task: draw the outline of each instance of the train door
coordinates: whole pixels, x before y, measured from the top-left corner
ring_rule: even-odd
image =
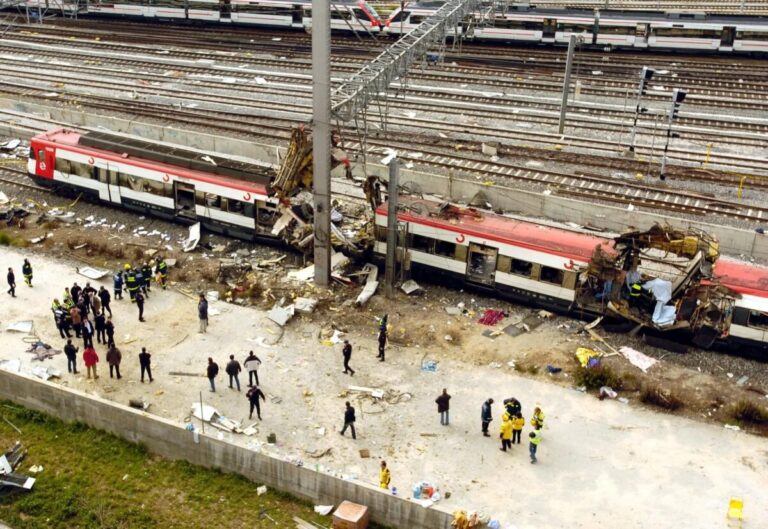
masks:
[[[635,47],[648,47],[648,39],[650,35],[650,24],[644,23],[639,23],[636,25],[635,42]]]
[[[51,179],[53,180],[55,164],[55,153],[53,148],[46,148],[41,146],[37,146],[37,151],[35,154],[35,174],[40,177]]]
[[[195,189],[194,185],[178,181],[174,181],[175,215],[181,218],[193,220],[197,219],[195,204]]]
[[[467,279],[471,282],[492,286],[495,280],[495,275],[498,252],[497,248],[471,243],[470,242],[467,260]]]
[[[720,45],[720,51],[732,51],[734,43],[736,30],[736,26],[727,26],[723,28]]]
[[[293,5],[291,15],[292,13],[292,19],[291,26],[295,28],[301,28],[303,25],[303,10],[301,5]]]
[[[220,21],[230,21],[231,19],[232,6],[231,5],[231,0],[220,0]]]
[[[121,204],[121,197],[119,177],[119,171],[115,166],[108,164],[106,169],[99,169],[106,174],[106,178],[108,185],[109,200],[114,203]]]
[[[542,35],[542,42],[548,42],[553,43],[556,35],[557,27],[557,20],[548,18],[543,20]]]

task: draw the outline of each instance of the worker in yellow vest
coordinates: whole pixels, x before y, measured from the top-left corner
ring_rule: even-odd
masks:
[[[534,464],[538,461],[536,456],[538,447],[541,441],[541,429],[537,429],[529,433],[529,442],[530,440],[529,448],[531,463]]]
[[[500,437],[502,446],[501,446],[500,450],[506,452],[507,448],[511,448],[511,442],[513,427],[512,421],[510,415],[504,412],[500,429]]]
[[[391,475],[390,471],[387,466],[386,461],[381,461],[380,476],[380,488],[384,489],[388,489],[391,481]]]

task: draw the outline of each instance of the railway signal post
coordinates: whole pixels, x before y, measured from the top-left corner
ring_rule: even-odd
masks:
[[[633,123],[628,151],[634,154],[635,148],[635,142],[638,118],[640,113],[648,112],[646,111],[649,109],[641,107],[641,102],[642,98],[645,94],[647,84],[651,79],[655,73],[655,70],[647,67],[643,67],[641,72],[639,84]]]
[[[313,119],[313,184],[314,206],[314,280],[316,285],[327,287],[330,281],[330,259],[332,251],[330,237],[330,196],[331,190],[330,173],[331,169],[330,152],[331,135],[330,128],[331,108],[330,85],[330,8],[328,0],[312,0],[313,21],[312,26]]]
[[[687,92],[680,89],[674,89],[672,95],[672,104],[668,116],[668,124],[666,136],[666,141],[663,153],[660,174],[659,176],[662,181],[666,179],[665,170],[668,150],[671,138],[676,138],[680,135],[672,132],[672,124],[677,117],[679,112],[679,109],[685,99]]]
[[[574,55],[575,49],[577,42],[577,36],[574,34],[570,34],[569,45],[567,55],[566,67],[564,77],[563,89],[558,133],[563,134],[564,130],[566,114],[570,85],[570,81]]]

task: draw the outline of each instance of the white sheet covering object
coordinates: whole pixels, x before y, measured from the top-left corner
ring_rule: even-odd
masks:
[[[652,318],[653,323],[659,326],[671,325],[675,321],[676,313],[674,306],[667,306],[666,303],[671,300],[672,287],[672,283],[667,280],[657,278],[643,284],[642,288],[652,293],[657,302]]]

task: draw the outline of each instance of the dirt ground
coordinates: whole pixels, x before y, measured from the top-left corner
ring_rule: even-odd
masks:
[[[360,288],[336,286],[330,292],[278,281],[287,271],[283,267],[251,275],[260,281],[253,306],[213,301],[208,334],[197,334],[196,290],[209,290],[218,266],[209,249],[186,254],[162,250],[181,260],[171,279],[185,278],[181,288],[152,293],[146,308],[147,323],[138,323],[136,308],[126,301],[113,303],[117,345],[123,350],[123,381],[108,378],[104,347],[96,347],[101,359],[99,381],[67,374],[63,353],[45,362],[65,372],[58,383],[126,404],[135,397],[151,403],[149,412],[181,422],[188,421],[191,404],[202,398],[225,416],[258,427],[253,437],[216,431],[214,435],[345,478],[375,483],[380,459],[388,460],[399,495],[409,497],[412,484],[426,479],[452,495],[438,503],[448,509],[475,509],[514,527],[596,527],[621,520],[621,527],[720,527],[731,495],[745,497],[748,528],[768,525],[768,450],[764,438],[724,429],[726,403],[747,396],[765,404],[765,397],[735,384],[743,368],[760,381],[759,370],[738,362],[721,374],[705,362],[701,372],[674,359],[672,355],[633,344],[648,354],[668,355],[649,371],[654,380],[690,400],[681,412],[689,418],[646,409],[636,401],[643,374],[618,355],[605,360],[619,373],[633,373],[626,377],[628,389],[619,394],[630,399],[628,405],[614,400],[599,401],[591,394],[573,390],[574,351],[578,346],[608,347],[576,332],[580,325],[560,317],[547,319],[532,332],[492,339],[481,335],[487,328],[476,322],[485,305],[507,311],[509,315],[496,329],[535,313],[535,311],[433,286],[421,297],[404,297],[391,302],[377,295],[363,308],[351,306]],[[127,236],[111,239],[114,229],[49,228],[31,225],[13,233],[28,239],[48,230],[56,234],[48,242],[26,248],[0,248],[0,267],[17,269],[18,300],[2,294],[0,359],[21,359],[23,371],[30,370],[32,355],[24,352],[23,335],[4,330],[10,321],[34,320],[34,333],[42,340],[61,349],[49,309],[51,299],[77,280],[82,285],[87,279],[75,273],[83,258],[98,266],[114,266],[132,252],[122,245],[124,255],[96,243],[119,245],[133,239]],[[534,406],[542,406],[548,417],[537,465],[530,465],[525,444],[501,454],[497,437],[502,398],[517,396],[528,418]],[[229,389],[223,372],[217,379],[217,393],[211,393],[203,375],[207,357],[212,356],[223,368],[230,353],[241,361],[251,349],[264,361],[259,374],[268,401],[263,405],[263,422],[247,420],[246,377],[241,376],[243,392]],[[282,329],[265,316],[275,297],[313,293],[323,299],[316,314],[295,317]],[[340,347],[324,340],[332,328],[343,329],[355,346],[351,364],[358,371],[353,378],[343,374]],[[376,317],[389,312],[392,343],[385,364],[376,360]],[[339,438],[345,400],[351,400],[358,411],[358,439]],[[152,352],[155,383],[140,384],[137,355],[143,345]],[[444,386],[451,394],[451,426],[441,428],[434,400]],[[493,396],[495,419],[490,440],[479,435],[482,401]],[[24,256],[30,256],[35,269],[35,288],[23,285],[20,268]],[[348,391],[349,385],[377,388],[386,392],[383,400]],[[463,303],[471,313],[451,317],[444,307]],[[275,249],[255,249],[254,260],[275,256]],[[87,238],[92,251],[71,243],[74,237]],[[162,243],[177,249],[182,231]],[[558,375],[547,375],[546,365],[564,367]],[[219,286],[223,296],[235,291],[234,298],[242,295],[230,286]],[[276,433],[278,445],[265,445],[267,434]],[[424,362],[435,361],[436,372],[422,370]],[[615,346],[626,343],[613,335],[605,338]],[[371,458],[360,458],[359,449],[370,449]],[[169,372],[183,372],[191,375],[173,376]]]

